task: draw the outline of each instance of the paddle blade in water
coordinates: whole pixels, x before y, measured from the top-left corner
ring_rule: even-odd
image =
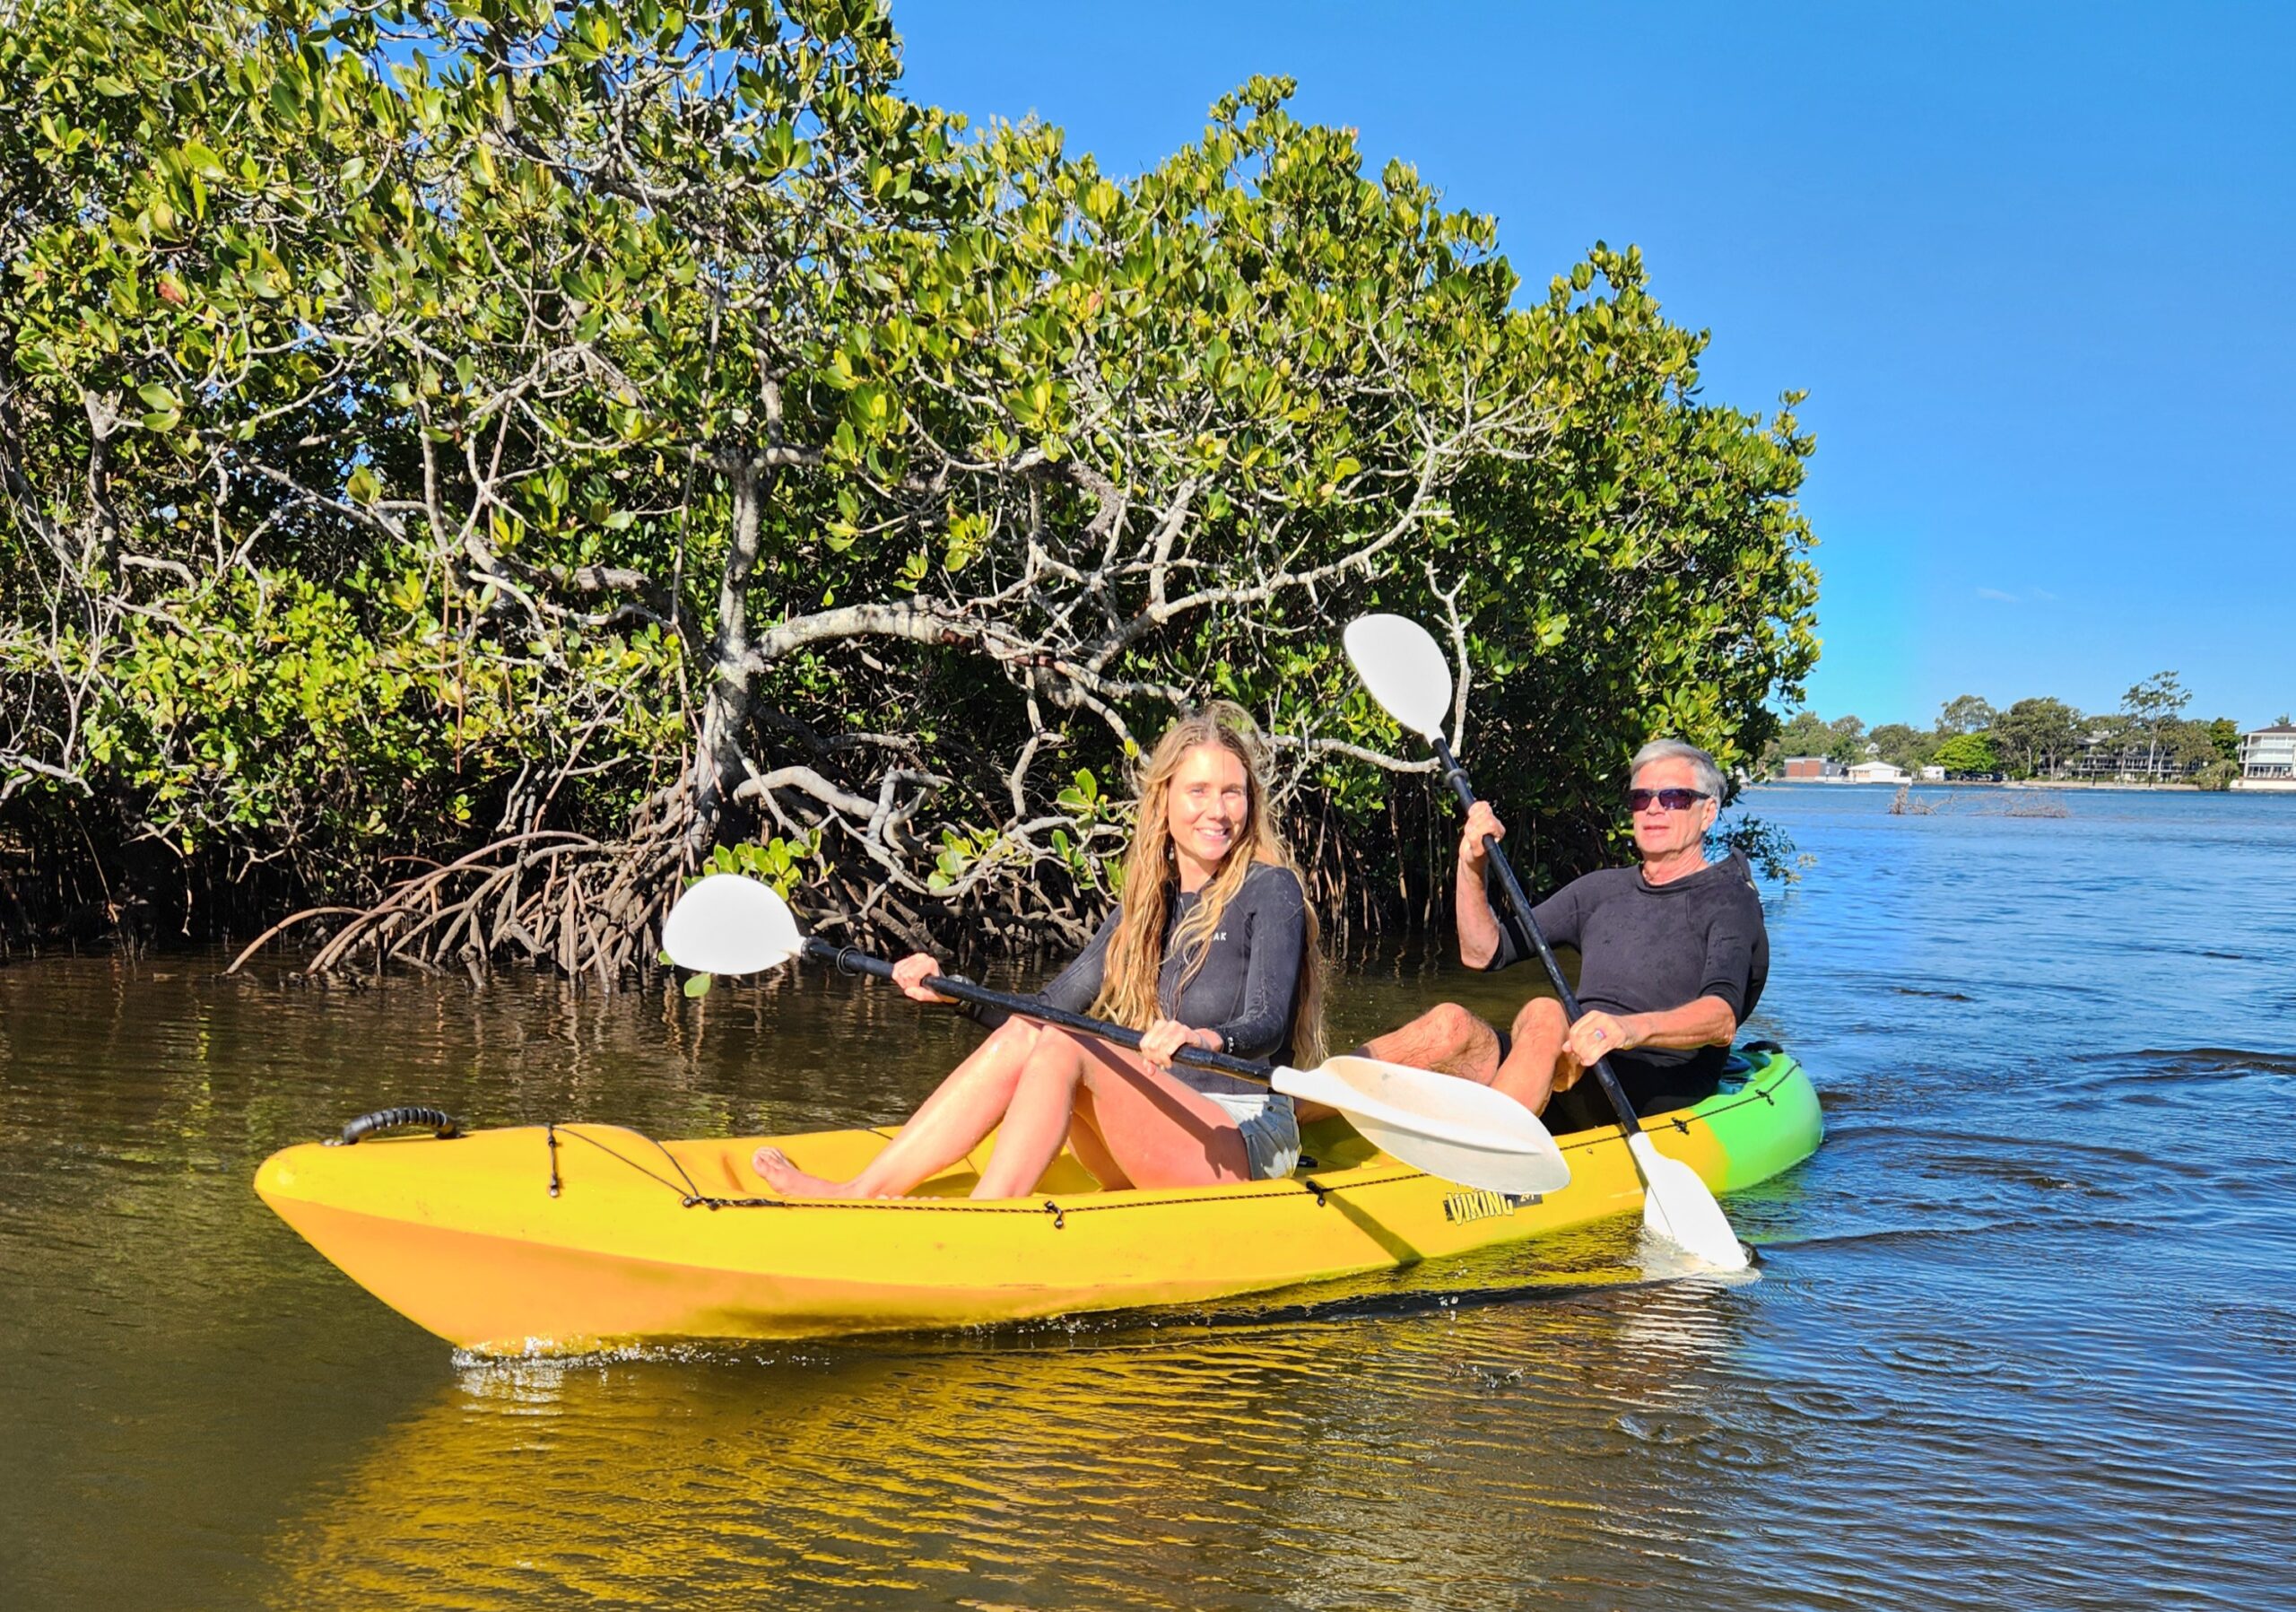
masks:
[[[742,875],[718,874],[706,876],[685,892],[670,911],[663,929],[663,948],[679,967],[707,973],[735,975],[766,971],[786,963],[800,950],[804,943],[789,908],[771,888]]]
[[[1746,1268],[1750,1261],[1722,1209],[1705,1182],[1686,1164],[1659,1154],[1647,1135],[1639,1133],[1629,1137],[1629,1145],[1645,1184],[1644,1222],[1652,1234],[1669,1241],[1706,1263],[1726,1271]]]
[[[1431,740],[1439,736],[1451,703],[1453,687],[1449,665],[1432,636],[1415,622],[1394,614],[1371,614],[1357,618],[1344,630],[1344,647],[1361,681],[1378,703],[1404,728]]]
[[[1445,1180],[1483,1189],[1528,1196],[1555,1191],[1570,1181],[1570,1165],[1536,1117],[1505,1095],[1476,1083],[1367,1058],[1341,1056],[1312,1071],[1279,1067],[1271,1081],[1276,1090],[1338,1110],[1366,1138],[1396,1159]]]

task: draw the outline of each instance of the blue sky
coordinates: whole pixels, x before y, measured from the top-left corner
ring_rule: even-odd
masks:
[[[2101,711],[2142,675],[2174,667],[2196,696],[2191,713],[2260,723],[2296,705],[2296,4],[2066,5],[1655,4],[1022,4],[1011,0],[894,0],[914,95],[980,118],[1040,116],[1115,171],[1135,172],[1200,134],[1210,101],[1255,72],[1296,76],[1300,117],[1359,127],[1370,168],[1401,155],[1458,205],[1497,215],[1503,249],[1535,292],[1596,240],[1640,245],[1670,317],[1715,335],[1704,365],[1706,397],[1765,412],[1794,387],[1819,446],[1804,502],[1821,538],[1822,658],[1809,698],[1825,715],[1926,721],[1952,694],[2053,695]]]

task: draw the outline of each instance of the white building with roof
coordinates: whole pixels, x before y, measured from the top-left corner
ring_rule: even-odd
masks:
[[[2241,770],[2241,780],[2296,780],[2296,726],[2283,721],[2242,734],[2238,756]]]
[[[1883,761],[1869,760],[1850,765],[1847,770],[1848,779],[1854,783],[1904,784],[1910,781],[1909,773],[1902,768]]]

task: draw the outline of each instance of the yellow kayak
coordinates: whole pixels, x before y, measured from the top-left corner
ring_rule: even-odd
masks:
[[[1307,1157],[1291,1178],[1183,1190],[1105,1190],[1065,1153],[1029,1198],[975,1202],[966,1198],[988,1146],[903,1200],[780,1200],[761,1187],[746,1163],[761,1142],[774,1141],[804,1170],[839,1179],[857,1172],[891,1134],[890,1128],[663,1142],[611,1124],[561,1124],[283,1149],[260,1166],[255,1189],[307,1242],[383,1302],[457,1346],[489,1354],[570,1354],[677,1341],[783,1338],[972,1326],[1074,1312],[1199,1302],[1371,1272],[1532,1238],[1640,1208],[1641,1192],[1622,1136],[1612,1127],[1558,1137],[1573,1173],[1566,1188],[1533,1198],[1467,1189],[1396,1163],[1335,1120],[1307,1128]],[[1823,1137],[1818,1098],[1799,1064],[1771,1044],[1742,1049],[1721,1091],[1692,1107],[1643,1121],[1657,1149],[1689,1164],[1718,1193],[1753,1185],[1808,1157]]]

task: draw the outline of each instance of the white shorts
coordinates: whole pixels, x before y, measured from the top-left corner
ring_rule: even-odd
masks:
[[[1201,1091],[1236,1120],[1247,1150],[1253,1180],[1287,1178],[1297,1166],[1302,1151],[1293,1100],[1286,1094],[1263,1090],[1236,1092]]]

